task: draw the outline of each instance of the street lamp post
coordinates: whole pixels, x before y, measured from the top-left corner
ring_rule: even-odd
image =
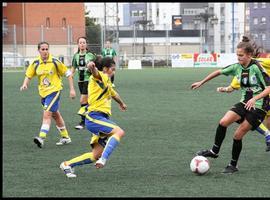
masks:
[[[151,22],[151,20],[146,20],[145,18],[142,20],[138,20],[134,23],[142,25],[143,29],[142,35],[143,37],[143,55],[145,55],[145,49],[146,51],[145,44],[145,32],[147,25],[147,24]]]
[[[206,53],[209,51],[208,46],[208,23],[210,22],[217,25],[218,19],[215,14],[209,13],[208,8],[209,7],[205,7],[205,11],[203,13],[199,13],[201,14],[195,16],[194,21],[195,24],[201,24],[203,21],[204,25],[204,39],[203,52]],[[200,35],[201,38],[200,38],[202,41],[202,32]],[[200,50],[202,51],[202,49],[200,46]]]

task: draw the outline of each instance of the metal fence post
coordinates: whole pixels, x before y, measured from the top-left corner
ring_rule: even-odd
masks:
[[[44,27],[45,26],[41,25],[41,41],[44,41]]]
[[[14,53],[18,52],[17,51],[17,44],[16,31],[16,26],[14,23],[13,28],[13,38],[14,44],[13,49],[14,47]]]
[[[169,36],[168,38],[169,35],[168,26],[166,26],[166,65],[168,68],[168,56],[169,52],[168,50],[169,40]]]
[[[136,38],[136,31],[135,22],[133,25],[133,47],[132,45],[133,49],[132,47],[133,56],[134,58],[132,59],[135,59],[135,52]]]

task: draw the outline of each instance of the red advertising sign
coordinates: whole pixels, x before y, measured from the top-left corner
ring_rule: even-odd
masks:
[[[216,67],[217,65],[217,53],[208,54],[204,54],[194,53],[194,66],[197,67]]]

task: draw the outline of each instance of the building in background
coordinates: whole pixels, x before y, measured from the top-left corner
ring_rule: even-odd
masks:
[[[140,20],[147,19],[147,3],[127,3],[123,5],[123,25],[126,26],[131,26],[135,23]]]
[[[68,65],[76,47],[76,39],[80,36],[85,35],[89,30],[93,31],[93,27],[85,27],[85,13],[89,11],[88,16],[94,19],[94,22],[101,25],[100,38],[102,38],[99,44],[95,45],[102,47],[105,40],[110,39],[114,48],[117,49],[119,56],[134,55],[163,57],[167,57],[174,53],[211,52],[222,53],[235,53],[237,43],[239,43],[243,35],[250,35],[260,45],[267,51],[270,51],[270,17],[269,13],[270,9],[270,3],[260,2],[249,3],[239,2],[231,2],[225,3],[221,2],[177,3],[157,3],[153,2],[121,3],[116,2],[112,3],[103,2],[99,3],[9,3],[3,2],[2,34],[4,51],[19,53],[26,57],[36,55],[36,44],[43,40],[48,41],[52,45],[51,52],[56,55],[65,55]]]
[[[9,3],[3,3],[3,39],[4,51],[10,51],[19,53],[26,57],[36,55],[37,53],[37,44],[41,41],[46,41],[55,48],[51,48],[51,52],[56,55],[69,55],[73,54],[74,45],[76,45],[76,41],[79,36],[85,36],[85,10],[84,3],[13,3],[7,2]]]
[[[230,53],[234,53],[237,44],[245,33],[246,14],[245,7],[245,3],[238,3],[230,2],[226,3],[218,2],[212,3],[208,2],[190,3],[156,3],[149,2],[145,3],[119,3],[119,40],[121,43],[121,31],[133,30],[134,34],[131,34],[130,43],[134,46],[134,39],[135,43],[139,41],[143,40],[147,43],[155,42],[149,40],[150,32],[142,38],[137,38],[136,32],[144,29],[159,32],[164,30],[163,38],[171,37],[170,33],[174,31],[172,19],[177,16],[182,18],[182,23],[178,31],[195,30],[200,32],[198,41],[193,44],[197,46],[197,49],[191,48],[190,51],[205,52]],[[176,46],[182,45],[185,38],[179,38],[179,42],[171,42],[171,39],[167,39],[171,47],[177,51],[182,51],[182,49],[190,49],[187,47],[181,49]],[[186,38],[189,43],[193,40]],[[145,27],[142,26],[143,23],[147,23]],[[169,32],[167,35],[166,31]]]
[[[270,35],[270,3],[266,2],[256,2],[252,3],[247,3],[246,9],[247,8],[246,14],[247,13],[246,27],[246,31],[247,35],[249,35],[255,40],[257,44],[263,48],[266,52],[270,52],[270,39],[269,41]]]

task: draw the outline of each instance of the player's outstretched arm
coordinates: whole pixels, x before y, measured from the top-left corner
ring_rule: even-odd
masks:
[[[234,91],[235,90],[232,86],[228,86],[226,87],[219,87],[217,88],[217,92],[223,92],[230,93]]]
[[[94,62],[92,61],[90,61],[87,65],[88,70],[90,70],[93,76],[96,78],[101,80],[101,78],[98,72],[98,69],[96,67]]]
[[[28,89],[28,86],[31,79],[27,77],[25,77],[24,81],[21,87],[20,86],[20,91],[22,91]]]
[[[73,77],[72,73],[71,75],[68,76],[68,79],[70,91],[70,98],[75,99],[76,95],[76,92],[74,88]]]
[[[115,94],[117,95],[111,97],[119,104],[120,108],[122,111],[126,111],[127,109],[127,105],[124,103],[119,94]]]
[[[221,70],[217,70],[211,73],[202,80],[194,83],[191,85],[191,89],[196,89],[200,87],[205,83],[214,78],[220,75],[221,74]]]

